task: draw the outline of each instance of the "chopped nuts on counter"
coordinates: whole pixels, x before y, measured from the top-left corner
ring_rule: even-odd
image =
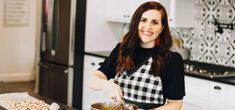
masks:
[[[38,100],[28,100],[18,101],[14,101],[13,99],[6,97],[2,97],[0,100],[0,104],[3,105],[4,105],[15,110],[48,110],[48,103],[47,105],[44,101]]]

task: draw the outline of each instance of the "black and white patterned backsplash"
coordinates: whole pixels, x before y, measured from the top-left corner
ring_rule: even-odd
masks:
[[[235,67],[235,12],[235,0],[196,0],[195,3],[195,12],[194,27],[192,28],[172,28],[171,31],[173,36],[180,37],[183,39],[184,43],[184,48],[188,48],[190,51],[190,60],[219,65],[222,65],[230,67]],[[218,29],[218,25],[215,25],[217,21],[217,23],[229,24],[233,25],[233,29],[225,28],[223,28],[219,33]]]

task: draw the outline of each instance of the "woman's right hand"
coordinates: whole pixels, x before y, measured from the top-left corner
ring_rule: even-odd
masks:
[[[123,93],[122,92],[120,86],[113,82],[113,80],[108,80],[110,81],[106,81],[104,85],[103,90],[107,97],[118,102],[121,102],[122,100]]]
[[[100,90],[104,91],[104,92],[108,98],[115,100],[119,102],[123,101],[122,100],[122,96],[123,96],[120,86],[114,83],[115,82],[111,79],[112,80],[108,80],[104,73],[98,70],[97,70],[94,75],[92,75],[90,79],[89,86],[94,90]]]

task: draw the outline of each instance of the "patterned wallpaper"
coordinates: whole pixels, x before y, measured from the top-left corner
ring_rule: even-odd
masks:
[[[235,11],[235,0],[195,0],[195,8],[196,8],[194,13],[195,15],[194,26],[193,28],[175,28],[171,30],[173,35],[177,36],[182,38],[184,42],[184,47],[189,49],[190,51],[190,60],[195,61],[214,64],[218,65],[222,65],[230,67],[235,67]],[[220,24],[218,27],[218,23]]]

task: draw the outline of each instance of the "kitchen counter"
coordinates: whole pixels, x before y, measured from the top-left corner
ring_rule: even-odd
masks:
[[[235,77],[231,77],[221,78],[212,78],[206,77],[199,75],[189,73],[185,72],[186,75],[189,76],[195,77],[208,80],[218,82],[227,84],[232,85],[234,85],[235,87]]]
[[[218,82],[226,84],[233,85],[235,86],[235,77],[220,78],[211,78],[195,74],[193,74],[185,72],[186,75],[189,76],[195,77],[207,80]],[[108,56],[109,56],[110,52],[111,51],[94,51],[92,52],[85,52],[85,54],[98,57],[105,58]]]
[[[85,52],[85,54],[99,57],[106,58],[108,57],[111,52],[109,51],[95,51],[91,52]]]

